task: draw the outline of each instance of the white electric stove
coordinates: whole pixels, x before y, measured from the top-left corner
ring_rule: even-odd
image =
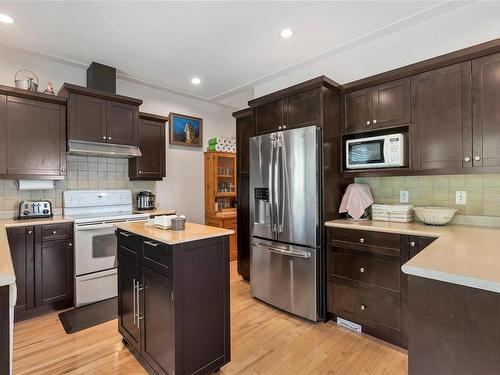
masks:
[[[114,224],[123,222],[146,221],[150,216],[146,214],[133,214],[132,195],[129,190],[110,190],[108,191],[64,191],[63,200],[64,215],[74,219],[74,247],[75,255],[74,259],[75,287],[75,306],[81,306],[117,296],[117,243]]]

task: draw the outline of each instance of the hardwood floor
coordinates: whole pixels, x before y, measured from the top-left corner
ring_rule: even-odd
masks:
[[[221,369],[221,374],[319,374],[358,375],[407,374],[407,352],[366,335],[358,334],[338,327],[332,322],[315,324],[290,315],[258,301],[250,296],[249,285],[237,275],[235,262],[231,263],[232,361]],[[70,335],[65,334],[56,312],[44,316],[15,324],[14,339],[14,375],[33,374],[146,374],[142,368],[124,346],[118,333],[116,320]]]

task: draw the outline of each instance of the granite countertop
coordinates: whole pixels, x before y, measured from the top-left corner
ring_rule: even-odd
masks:
[[[185,230],[181,231],[164,230],[147,225],[143,222],[136,222],[132,223],[122,223],[114,225],[118,228],[161,242],[171,245],[222,236],[233,234],[235,231],[222,228],[209,226],[187,222],[186,225]]]
[[[16,300],[15,275],[11,257],[10,249],[6,232],[6,228],[13,227],[29,226],[34,225],[52,224],[68,222],[73,222],[72,218],[61,216],[55,216],[51,218],[25,220],[3,219],[0,220],[0,286],[10,285],[10,305],[14,307]]]
[[[500,228],[493,228],[473,226],[452,225],[440,226],[431,226],[419,223],[400,223],[377,221],[371,221],[357,222],[345,219],[326,222],[324,226],[412,235],[438,237],[435,241],[402,266],[403,272],[407,274],[451,283],[500,293]]]

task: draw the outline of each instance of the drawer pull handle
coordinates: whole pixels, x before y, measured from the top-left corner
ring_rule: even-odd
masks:
[[[32,230],[28,230],[28,234],[30,235],[34,232]]]
[[[361,267],[360,270],[361,273],[364,273],[365,272],[365,268],[363,267]]]
[[[364,238],[360,238],[359,242],[360,240],[360,243],[364,244],[363,243],[365,242]]]
[[[126,237],[129,237],[133,235],[132,233],[124,232],[120,232],[120,234]]]
[[[367,306],[364,304],[363,303],[360,307],[360,308],[362,311],[366,310]]]
[[[56,233],[56,230],[53,230],[52,233],[54,235],[56,235],[57,231]]]
[[[155,247],[159,246],[159,243],[157,243],[150,241],[144,241],[145,244]]]
[[[411,241],[410,244],[411,247],[415,247],[416,243],[413,241]]]

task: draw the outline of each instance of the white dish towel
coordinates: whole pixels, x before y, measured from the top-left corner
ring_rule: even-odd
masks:
[[[366,208],[370,206],[374,201],[371,193],[370,186],[366,184],[359,184],[355,183],[348,186],[344,195],[342,199],[341,204],[339,209],[339,213],[343,213],[346,212],[352,217],[356,220],[359,220],[363,214]]]

